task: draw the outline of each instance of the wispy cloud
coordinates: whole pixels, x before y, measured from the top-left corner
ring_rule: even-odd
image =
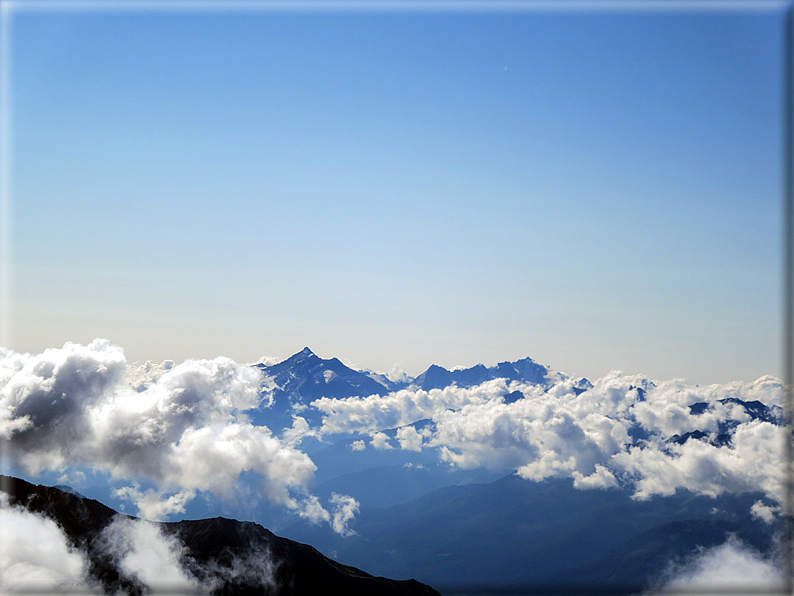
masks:
[[[100,539],[103,551],[113,558],[121,571],[129,577],[137,579],[155,593],[162,591],[170,593],[197,593],[204,592],[198,581],[187,573],[180,562],[184,548],[177,538],[165,536],[159,526],[147,521],[117,516],[110,524],[103,529]]]
[[[783,590],[783,568],[777,554],[767,557],[763,556],[756,551],[732,536],[721,545],[710,549],[701,549],[692,557],[682,563],[672,564],[665,570],[659,582],[660,586],[653,593],[694,593],[717,596],[728,591],[732,594],[753,594]]]

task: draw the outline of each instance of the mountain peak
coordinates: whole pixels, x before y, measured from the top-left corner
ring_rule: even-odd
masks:
[[[308,347],[304,347],[302,350],[296,353],[291,356],[283,362],[301,362],[309,360],[314,358],[318,358],[314,352]]]

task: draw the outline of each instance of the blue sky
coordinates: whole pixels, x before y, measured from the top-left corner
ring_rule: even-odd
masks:
[[[600,377],[611,369],[707,384],[781,374],[782,228],[781,11],[679,12],[298,12],[27,12],[13,16],[13,349],[31,352],[103,336],[123,347],[130,361],[229,356],[246,363],[263,355],[288,356],[308,344],[320,355],[383,371],[396,363],[416,375],[433,362],[450,367],[526,357],[572,374]]]

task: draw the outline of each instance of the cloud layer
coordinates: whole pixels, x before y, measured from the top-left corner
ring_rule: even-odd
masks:
[[[775,502],[781,502],[784,431],[780,423],[784,387],[778,379],[766,376],[752,383],[735,383],[703,387],[687,385],[682,379],[655,383],[640,375],[627,376],[616,370],[584,390],[574,380],[563,376],[549,388],[499,379],[471,388],[448,387],[442,390],[405,389],[383,397],[320,399],[311,404],[324,414],[321,433],[357,432],[370,435],[372,448],[398,447],[407,450],[438,449],[441,459],[461,468],[487,467],[496,470],[516,470],[522,477],[537,481],[552,477],[570,477],[581,490],[631,484],[636,498],[671,494],[680,488],[712,496],[727,492],[762,491]],[[397,427],[396,440],[388,442],[380,429]],[[408,425],[423,418],[433,421],[419,432]],[[516,390],[524,397],[516,400],[504,398]],[[367,446],[359,441],[356,450]]]
[[[382,396],[316,399],[310,406],[322,415],[322,425],[313,428],[300,416],[278,437],[268,427],[254,424],[246,414],[270,398],[273,380],[262,377],[259,370],[223,358],[131,367],[119,348],[102,339],[85,346],[70,343],[34,356],[0,349],[0,435],[5,453],[31,473],[85,466],[129,482],[115,493],[135,503],[141,516],[156,520],[184,511],[184,506],[202,490],[231,500],[243,474],[258,477],[260,496],[314,522],[326,522],[342,535],[351,533],[348,524],[359,507],[353,498],[338,495],[325,506],[307,490],[317,467],[298,447],[303,437],[359,433],[349,453],[366,449],[413,452],[435,450],[439,459],[457,467],[514,471],[532,481],[568,476],[580,490],[630,485],[638,499],[671,494],[681,488],[712,496],[727,492],[764,492],[767,498],[753,514],[771,522],[778,516],[783,493],[781,468],[784,433],[780,418],[784,389],[780,380],[765,376],[753,382],[698,387],[679,379],[662,382],[614,371],[591,385],[557,374],[549,386],[496,379],[471,388],[422,389],[411,387]],[[422,419],[430,423],[411,426]]]

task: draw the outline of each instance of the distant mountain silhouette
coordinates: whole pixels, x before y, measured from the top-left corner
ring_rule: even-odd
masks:
[[[317,410],[305,408],[313,401],[323,397],[338,398],[357,396],[385,395],[394,388],[378,382],[365,373],[349,368],[336,358],[321,359],[307,347],[285,360],[273,365],[258,364],[254,366],[273,379],[276,386],[272,393],[272,404],[252,414],[252,418],[255,423],[262,424],[277,428],[291,426],[293,414],[298,414],[315,424],[320,423],[321,415]]]
[[[338,358],[322,359],[307,347],[278,364],[268,365],[262,363],[254,365],[272,378],[277,388],[272,396],[276,399],[286,396],[291,404],[305,405],[320,397],[339,398],[358,396],[382,395],[413,385],[420,387],[426,390],[446,387],[454,383],[460,387],[469,387],[494,379],[503,378],[509,381],[519,381],[543,385],[549,385],[549,375],[556,374],[528,357],[514,362],[502,362],[489,368],[479,364],[469,368],[452,370],[433,364],[415,379],[407,377],[402,382],[394,382],[382,375],[368,371],[359,371],[346,366]],[[587,379],[579,379],[577,386],[583,389],[593,387]]]
[[[390,388],[374,380],[365,373],[349,368],[336,358],[326,359],[320,358],[307,347],[301,351],[280,363],[270,366],[256,365],[269,375],[273,377],[281,395],[287,395],[291,402],[306,403],[321,397],[339,398],[354,396],[382,395],[388,393]]]
[[[556,378],[566,376],[554,372],[528,357],[514,362],[502,362],[490,368],[480,364],[464,369],[449,370],[434,364],[416,378],[406,377],[403,381],[395,382],[375,372],[355,370],[345,365],[337,358],[325,359],[318,357],[310,348],[306,348],[279,363],[270,365],[261,363],[253,365],[264,373],[275,386],[272,390],[267,390],[267,403],[250,415],[254,423],[266,425],[276,429],[292,426],[292,415],[302,416],[312,424],[321,424],[322,414],[315,409],[308,407],[312,401],[325,397],[330,398],[365,397],[373,395],[383,395],[412,386],[420,387],[425,390],[442,389],[454,384],[460,387],[471,387],[498,378],[547,386]],[[587,378],[577,380],[574,391],[580,392],[592,387]],[[522,396],[519,392],[513,392],[506,401],[514,401]]]
[[[537,363],[529,357],[513,362],[502,362],[492,367],[486,368],[482,363],[466,369],[458,369],[451,371],[434,364],[414,380],[414,384],[426,390],[435,389],[442,389],[454,383],[460,387],[471,387],[498,378],[503,378],[509,381],[522,381],[546,386],[549,382],[548,375],[552,372],[548,368]]]
[[[258,524],[227,519],[220,518],[164,523],[158,523],[164,534],[177,537],[186,547],[180,562],[190,575],[205,582],[214,581],[212,594],[292,596],[324,594],[418,596],[441,596],[435,590],[414,580],[398,581],[370,575],[356,568],[338,563],[324,556],[310,546],[276,536]],[[19,506],[52,519],[59,525],[73,547],[83,549],[89,563],[89,572],[107,594],[121,593],[139,595],[150,591],[137,578],[126,575],[109,553],[104,550],[101,532],[120,514],[96,501],[54,488],[32,484],[17,478],[0,475],[0,490],[8,494],[10,506]],[[230,572],[237,562],[258,556],[268,557],[272,564],[272,576],[264,577],[249,573]]]

